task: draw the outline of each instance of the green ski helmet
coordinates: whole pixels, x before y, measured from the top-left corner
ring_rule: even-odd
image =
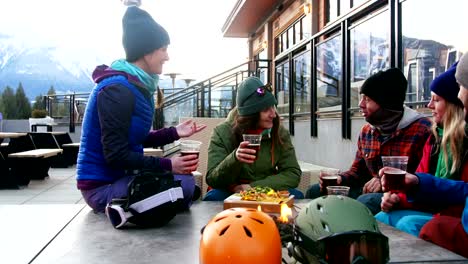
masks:
[[[377,222],[372,214],[365,205],[355,200],[345,196],[328,195],[313,200],[305,207],[301,210],[296,219],[295,238],[295,242],[293,255],[303,263],[345,263],[386,263],[389,259],[389,255],[388,238],[380,232]]]

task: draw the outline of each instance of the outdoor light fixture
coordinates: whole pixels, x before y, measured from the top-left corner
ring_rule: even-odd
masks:
[[[311,4],[307,1],[306,1],[303,6],[303,10],[305,14],[310,14],[311,12]]]
[[[125,6],[140,6],[141,4],[141,0],[121,0]]]

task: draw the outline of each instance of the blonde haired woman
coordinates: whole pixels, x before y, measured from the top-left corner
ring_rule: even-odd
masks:
[[[436,78],[431,84],[431,100],[427,106],[432,110],[433,119],[432,134],[427,141],[423,150],[423,156],[416,173],[428,173],[440,178],[444,178],[454,180],[462,180],[468,183],[467,141],[465,133],[465,116],[462,102],[457,98],[459,88],[455,78],[456,63],[448,70]],[[375,217],[380,221],[396,227],[396,228],[411,234],[418,236],[423,225],[433,218],[434,213],[453,211],[455,208],[437,208],[433,205],[425,204],[418,204],[409,202],[405,193],[399,193],[397,198],[393,200],[389,207],[387,199],[382,211]]]

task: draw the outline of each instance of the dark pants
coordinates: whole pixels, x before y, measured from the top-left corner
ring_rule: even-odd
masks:
[[[355,187],[351,187],[349,193],[349,197],[357,200],[366,205],[374,215],[381,211],[381,207],[380,207],[382,195],[384,194],[380,193],[374,193],[362,194],[362,188]],[[310,186],[306,193],[306,199],[314,199],[320,197],[325,194],[320,191],[320,184],[315,184]]]
[[[222,201],[229,197],[229,196],[233,194],[233,192],[230,192],[226,190],[218,189],[211,189],[205,196],[203,199],[205,201]],[[290,189],[288,190],[290,194],[296,196],[293,198],[298,199],[303,199],[304,197],[303,193],[300,191],[296,189]]]
[[[128,185],[135,176],[127,176],[122,178],[111,184],[109,184],[90,190],[82,190],[81,192],[84,199],[87,204],[96,212],[104,212],[106,206],[115,198],[122,198],[127,197],[128,191]],[[191,207],[193,195],[196,189],[195,185],[195,181],[192,175],[190,174],[188,175],[174,175],[174,180],[181,180],[181,185],[183,190],[184,200],[182,204],[181,210],[185,210]]]
[[[95,213],[104,212],[106,205],[110,202],[115,198],[122,198],[127,196],[128,190],[128,183],[132,180],[134,176],[127,176],[123,177],[112,184],[108,184],[91,190],[81,190],[82,195],[86,203],[93,209]]]

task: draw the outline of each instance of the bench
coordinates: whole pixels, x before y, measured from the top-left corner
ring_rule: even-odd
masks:
[[[77,163],[77,159],[79,151],[80,145],[80,143],[64,143],[66,144],[62,144],[61,147],[63,150],[64,163],[64,167],[72,166],[73,165]]]
[[[54,137],[56,140],[58,144],[63,150],[63,162],[62,166],[65,167],[71,166],[75,164],[76,164],[80,145],[80,143],[74,143],[71,138],[69,134],[70,133],[64,132],[60,133],[56,132],[53,132]],[[57,166],[59,165],[61,164],[57,164]]]
[[[163,150],[159,149],[151,148],[144,148],[144,156],[150,156],[159,157],[163,157]]]
[[[206,182],[206,177],[208,161],[208,149],[210,142],[212,133],[215,127],[226,120],[225,118],[196,118],[184,117],[179,120],[180,123],[190,119],[198,124],[202,124],[206,125],[206,128],[199,132],[185,139],[201,141],[203,143],[200,147],[199,162],[197,170],[197,173],[194,174],[196,183],[201,189],[201,198],[203,198],[207,191],[208,186]]]
[[[306,190],[312,185],[318,183],[318,179],[320,174],[321,169],[326,169],[329,167],[326,167],[309,163],[303,161],[299,161],[299,163],[302,173],[300,182],[298,188],[301,191],[305,194]]]
[[[202,193],[201,197],[203,197],[206,193],[208,185],[206,183],[206,175],[208,156],[208,147],[211,139],[211,135],[214,128],[219,124],[225,120],[225,118],[185,118],[180,118],[179,122],[181,123],[189,119],[193,120],[198,124],[204,124],[208,126],[199,133],[197,133],[186,139],[197,140],[203,143],[200,148],[199,163],[198,170],[193,173],[195,177],[196,183],[201,189]],[[322,166],[316,165],[301,161],[299,163],[302,173],[300,182],[297,189],[305,194],[306,190],[313,184],[318,183],[318,179],[321,169],[326,168]]]
[[[63,152],[63,149],[35,149],[26,151],[8,154],[8,157],[11,169],[11,177],[16,181],[17,185],[25,185],[29,184],[30,179],[43,179],[49,176],[48,171],[51,166],[52,158]]]

